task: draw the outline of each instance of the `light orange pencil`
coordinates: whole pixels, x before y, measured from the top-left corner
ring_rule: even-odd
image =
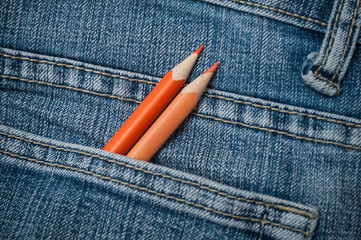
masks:
[[[104,150],[125,155],[154,121],[173,98],[177,94],[184,84],[198,57],[204,46],[203,44],[202,46],[166,74],[148,95],[109,141],[103,148]]]
[[[129,152],[127,156],[140,160],[149,161],[153,156],[162,146],[172,134],[191,112],[195,107],[208,84],[209,81],[217,68],[219,61],[205,72],[181,90],[181,91],[153,124],[148,130]]]

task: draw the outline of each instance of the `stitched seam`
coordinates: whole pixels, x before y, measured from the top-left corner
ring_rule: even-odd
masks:
[[[326,121],[334,123],[342,124],[347,126],[351,126],[359,128],[361,128],[361,125],[347,122],[345,121],[337,120],[329,118],[319,116],[314,114],[302,113],[294,111],[285,110],[278,108],[265,105],[257,104],[252,102],[234,99],[235,98],[230,98],[221,96],[208,94],[203,94],[206,96],[212,98],[217,98],[241,104],[250,105],[259,108],[267,109],[283,113],[293,114],[298,115],[304,117],[308,117]]]
[[[267,204],[272,207],[276,209],[282,210],[295,213],[312,218],[318,218],[315,215],[305,210],[301,210],[296,208],[282,205],[263,202],[245,198],[243,197],[239,197],[232,195],[226,193],[200,184],[195,182],[174,177],[173,176],[155,172],[148,170],[129,164],[117,161],[116,160],[104,157],[94,154],[82,151],[66,148],[58,147],[54,145],[44,143],[28,139],[18,136],[0,131],[0,135],[2,135],[20,140],[34,144],[55,149],[61,151],[75,153],[91,157],[94,157],[107,162],[116,164],[124,167],[129,168],[149,174],[166,178],[183,183],[195,186],[201,189],[209,191],[228,198],[234,200],[261,205],[265,205]]]
[[[224,216],[229,217],[236,219],[248,221],[260,222],[264,222],[264,224],[268,224],[276,226],[282,228],[298,232],[305,234],[303,230],[287,226],[269,221],[265,221],[255,218],[240,216],[220,211],[194,202],[179,198],[169,195],[155,191],[151,189],[133,184],[114,178],[106,176],[90,171],[66,165],[56,163],[52,163],[32,158],[16,154],[11,152],[0,150],[1,153],[9,155],[18,158],[45,165],[52,166],[65,169],[87,174],[106,180],[114,182],[133,188],[163,197],[193,206]]]
[[[114,95],[106,94],[88,90],[74,87],[64,85],[60,85],[51,83],[34,80],[26,79],[12,76],[0,74],[0,77],[18,80],[27,82],[31,83],[35,83],[49,86],[66,89],[70,89],[76,91],[83,92],[95,95],[112,98],[120,100],[133,102],[137,103],[141,103],[141,101],[135,99],[119,97]]]
[[[5,54],[0,52],[0,56],[8,57],[9,58],[22,60],[26,60],[34,62],[47,63],[58,66],[67,67],[76,69],[80,70],[84,69],[84,71],[90,72],[107,76],[109,77],[122,78],[130,81],[141,82],[155,85],[157,83],[138,79],[130,79],[126,77],[120,75],[110,74],[85,68],[79,67],[72,65],[46,61],[46,60],[33,59],[25,57],[11,56],[13,55]],[[321,120],[337,123],[360,128],[361,125],[347,122],[346,121],[336,120],[311,114],[297,113],[299,112],[283,110],[276,108],[262,105],[249,102],[244,102],[246,104],[261,108],[267,108],[271,110],[278,111],[284,113],[294,114],[307,117],[315,118]],[[221,96],[217,97],[219,98],[232,101],[239,103],[244,103],[241,101],[230,98],[227,98]],[[119,97],[113,95],[105,94],[103,95],[122,100],[124,100]],[[35,81],[26,79],[13,77],[15,79],[22,80]],[[321,76],[323,80],[331,81]],[[141,103],[138,101],[133,99],[129,101],[137,101],[137,103]],[[207,96],[218,96],[216,95],[210,95],[204,94]],[[0,75],[0,76],[5,77],[8,75]],[[339,88],[338,83],[336,88],[340,89]],[[310,85],[314,80],[309,83]],[[39,83],[43,83],[40,80]],[[89,90],[84,90],[87,91]],[[101,94],[103,93],[98,93]]]
[[[37,59],[26,57],[15,56],[7,54],[0,52],[0,56],[11,58],[17,60],[25,60],[33,62],[43,63],[50,64],[56,66],[71,68],[87,72],[89,72],[109,77],[116,78],[124,79],[133,82],[138,82],[150,84],[155,85],[158,83],[156,82],[138,79],[131,78],[117,74],[112,74],[92,69],[83,67],[81,67],[69,64],[60,63],[52,61]]]
[[[261,127],[250,125],[240,122],[236,122],[223,119],[210,116],[193,112],[192,113],[192,114],[198,116],[206,118],[212,119],[223,122],[228,123],[239,125],[250,128],[255,129],[261,130],[269,132],[276,133],[296,138],[297,139],[307,140],[309,141],[335,145],[354,149],[361,150],[361,147],[354,146],[352,145],[344,144],[332,141],[323,140],[300,136],[286,132],[280,131],[278,130]],[[92,94],[99,95],[99,93],[87,90],[61,85],[43,82],[15,77],[3,75],[0,74],[0,77],[10,77],[10,78],[28,82],[37,83],[54,86],[55,87],[59,86],[61,88],[66,88],[71,89],[77,91],[84,92]],[[120,98],[112,95],[106,94],[102,94],[99,96],[113,97],[121,100],[134,102],[139,103],[140,101],[133,99]]]
[[[356,6],[355,7],[354,14],[350,28],[349,35],[348,33],[348,38],[346,44],[346,46],[344,48],[342,57],[340,61],[336,70],[336,71],[331,79],[331,81],[333,81],[337,74],[340,69],[341,65],[344,60],[345,55],[347,51],[348,47],[349,46],[352,33],[356,18],[359,5],[360,0],[357,0]]]
[[[335,34],[336,27],[338,22],[340,13],[343,5],[343,0],[340,0],[340,2],[333,26],[333,27],[330,40],[324,57],[322,63],[318,68],[315,73],[315,77],[313,81],[310,82],[310,84],[317,78],[318,72],[322,69],[328,58],[328,55],[330,50],[333,43],[334,38]]]
[[[255,129],[261,130],[269,132],[276,133],[296,138],[297,139],[301,139],[310,141],[336,145],[338,146],[361,150],[361,147],[354,146],[352,145],[344,144],[332,141],[323,140],[300,136],[286,132],[280,131],[278,130],[261,127],[250,125],[240,122],[236,122],[210,116],[193,112],[192,113],[192,114],[198,116],[206,118],[212,119],[223,122],[228,123],[239,125],[250,128]],[[106,94],[100,94],[96,92],[91,91],[67,86],[43,82],[15,77],[3,75],[0,74],[0,77],[10,77],[10,78],[33,83],[38,83],[46,85],[50,85],[55,87],[60,86],[60,88],[66,88],[71,89],[77,91],[84,92],[97,95],[109,97],[113,96],[115,98],[126,101],[130,101],[138,103],[140,101],[133,99],[120,98],[112,95]]]
[[[307,231],[306,229],[305,236],[305,240],[307,240],[310,233],[309,230],[310,232],[311,221],[312,223],[312,218],[310,218],[308,222]]]
[[[324,91],[323,94],[327,94],[330,89],[335,85],[335,83],[331,81],[329,81],[329,83],[327,87]],[[337,93],[339,92],[338,90]]]
[[[275,133],[291,137],[298,139],[305,140],[313,142],[328,144],[330,144],[342,147],[354,149],[359,150],[361,150],[361,147],[336,142],[332,141],[316,139],[297,135],[288,132],[262,127],[250,125],[242,122],[237,122],[215,117],[197,113],[193,112],[192,113],[192,114],[200,117],[207,118],[222,122],[227,123],[238,125],[249,128],[254,129],[260,130],[272,133]]]
[[[331,87],[335,86],[337,89],[337,94],[339,93],[341,89],[340,90],[340,85],[337,83],[332,81],[325,77],[320,74],[316,74],[318,75],[315,75],[314,81],[317,77],[318,78],[325,81],[329,83],[328,85],[323,92],[323,94],[326,94],[329,90]]]
[[[318,74],[317,77],[328,82],[330,82],[332,81],[322,75],[320,74]]]
[[[313,118],[330,122],[358,128],[361,128],[361,125],[339,120],[323,117],[313,114],[302,113],[294,111],[285,110],[278,108],[265,105],[257,104],[252,102],[239,100],[233,98],[223,97],[223,96],[207,94],[206,93],[203,95],[212,98],[217,98],[241,104],[249,105],[260,108],[267,109],[283,113],[299,115],[300,116]],[[33,83],[37,83],[50,86],[68,89],[84,92],[91,94],[107,97],[113,98],[121,100],[134,102],[137,103],[141,103],[141,101],[135,99],[125,98],[119,97],[114,95],[106,94],[79,88],[72,87],[64,85],[60,85],[41,81],[26,79],[23,78],[0,74],[0,77],[18,80]],[[331,80],[326,79],[329,81]]]
[[[249,2],[240,0],[233,0],[231,1],[246,5],[257,7],[280,13],[295,17],[308,21],[314,22],[323,26],[327,26],[327,23],[321,21],[308,17],[303,16],[296,13],[292,13],[281,9],[276,8],[263,5],[256,3]]]
[[[258,240],[261,240],[262,238],[264,225],[265,225],[266,218],[269,208],[269,207],[267,204],[266,207],[262,222],[261,227],[260,234]]]

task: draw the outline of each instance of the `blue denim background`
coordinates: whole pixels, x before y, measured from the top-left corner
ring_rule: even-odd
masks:
[[[253,1],[127,1],[119,2],[105,1],[94,3],[90,1],[38,1],[1,2],[0,14],[1,105],[0,109],[1,133],[0,221],[3,238],[82,238],[221,239],[357,239],[360,226],[361,178],[361,116],[360,45],[356,45],[354,55],[349,64],[340,95],[334,98],[327,97],[307,87],[301,79],[302,67],[309,53],[319,51],[325,36],[328,19],[332,14],[333,1]],[[99,150],[165,73],[204,42],[206,46],[191,76],[192,80],[216,60],[221,60],[221,65],[198,107],[153,160],[159,167]]]

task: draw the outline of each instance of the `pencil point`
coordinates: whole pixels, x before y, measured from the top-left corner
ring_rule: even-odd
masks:
[[[220,63],[220,61],[217,62],[211,67],[202,74],[209,73],[214,73],[215,72],[217,68]]]
[[[184,93],[188,93],[192,92],[197,93],[198,97],[198,100],[201,95],[202,95],[206,88],[208,84],[208,83],[212,77],[213,74],[216,70],[220,62],[219,60],[217,63],[216,63],[206,71],[191,82],[185,87],[183,88],[181,92]]]
[[[185,59],[171,70],[174,72],[172,74],[173,80],[183,80],[187,79],[187,78],[200,54],[204,46],[204,44]]]
[[[206,44],[204,44],[195,51],[192,53],[196,53],[196,55],[197,53],[199,56],[202,51],[205,45]]]

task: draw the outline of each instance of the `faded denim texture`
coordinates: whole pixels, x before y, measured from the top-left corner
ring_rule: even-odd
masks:
[[[359,239],[361,224],[361,65],[359,0],[284,1],[184,0],[66,1],[45,0],[19,1],[3,0],[0,6],[0,239]],[[221,64],[198,106],[149,164],[101,150],[105,144],[165,73],[203,43],[207,44],[190,77],[190,82],[218,59]],[[322,65],[319,72],[329,77],[336,73],[328,92],[318,77],[311,83],[314,72]],[[330,97],[336,82],[341,88]]]
[[[341,82],[348,69],[349,64],[356,49],[356,43],[359,36],[361,23],[361,9],[359,0],[349,1],[341,0],[335,2],[332,13],[333,13],[329,21],[326,36],[323,41],[320,51],[309,55],[304,67],[305,67],[303,78],[306,84],[309,85],[316,90],[328,96],[335,96],[339,94],[341,90]]]

